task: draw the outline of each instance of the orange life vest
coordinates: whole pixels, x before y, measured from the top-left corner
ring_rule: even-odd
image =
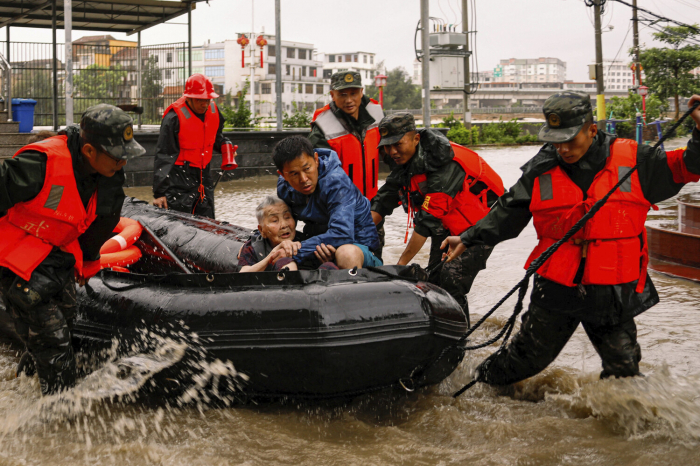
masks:
[[[323,132],[330,147],[337,153],[344,170],[365,197],[371,200],[376,194],[378,190],[379,153],[378,146],[380,138],[378,126],[384,115],[380,105],[372,98],[366,107],[369,114],[374,118],[374,122],[366,129],[364,140],[360,141],[357,137],[348,131],[343,124],[330,109],[330,105],[325,106],[315,112],[312,121],[318,125]]]
[[[462,188],[454,198],[445,193],[440,192],[432,193],[426,192],[427,175],[423,174],[412,176],[410,191],[417,192],[424,196],[422,206],[415,205],[414,210],[421,209],[429,213],[442,221],[444,227],[449,230],[451,235],[459,235],[472,226],[487,214],[489,210],[487,199],[488,191],[492,191],[499,197],[505,193],[501,177],[475,152],[467,148],[451,142],[451,145],[455,155],[453,159],[466,172]],[[486,185],[480,193],[476,194],[471,192],[471,188],[480,181]]]
[[[8,210],[7,215],[0,219],[0,266],[8,268],[25,280],[29,280],[32,272],[49,254],[54,247],[60,247],[63,251],[73,254],[76,261],[75,268],[82,277],[83,267],[83,257],[78,238],[96,218],[96,191],[90,199],[86,210],[83,205],[77,187],[73,168],[72,157],[66,143],[68,136],[56,136],[25,146],[17,152],[15,156],[27,150],[33,150],[47,154],[46,174],[43,187],[37,196],[29,201],[18,203]]]
[[[647,213],[651,205],[644,197],[637,171],[615,191],[604,205],[572,239],[562,245],[536,272],[543,277],[565,286],[575,286],[574,281],[582,259],[586,258],[581,284],[611,285],[626,283],[638,280],[637,293],[644,289],[648,259],[645,224]],[[637,163],[637,143],[626,139],[616,139],[610,148],[610,154],[603,169],[597,173],[584,198],[582,191],[568,176],[559,165],[541,175],[535,180],[530,207],[539,242],[528,259],[525,268],[544,251],[558,240],[590,209],[593,204],[604,196]]]
[[[220,123],[217,108],[213,100],[210,104],[203,121],[193,114],[191,110],[186,104],[186,98],[182,97],[166,109],[163,116],[167,114],[170,109],[174,110],[179,120],[179,130],[178,137],[180,152],[175,164],[182,165],[187,162],[194,167],[202,169],[209,165],[211,161],[214,144]]]

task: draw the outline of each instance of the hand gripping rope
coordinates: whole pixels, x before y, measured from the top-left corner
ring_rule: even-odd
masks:
[[[526,294],[530,278],[540,267],[561,245],[565,243],[583,227],[589,219],[593,217],[607,201],[612,194],[637,170],[638,164],[631,168],[605,196],[594,204],[591,208],[562,238],[551,246],[532,262],[522,280],[514,287],[471,328],[460,338],[459,343],[463,342],[512,295],[519,289],[518,299],[513,312],[503,328],[496,336],[482,343],[476,345],[463,347],[462,351],[474,350],[488,346],[496,342],[502,337],[504,338],[498,351],[502,351],[510,337],[518,314],[522,311],[524,298]],[[700,102],[695,102],[693,106],[679,119],[653,147],[652,150],[656,150],[700,104]],[[478,377],[453,394],[455,398],[478,382]]]

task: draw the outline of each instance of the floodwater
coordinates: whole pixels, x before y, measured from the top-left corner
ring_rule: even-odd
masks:
[[[683,465],[700,464],[700,284],[652,273],[662,302],[636,319],[643,356],[641,369],[646,378],[599,381],[600,360],[580,328],[551,367],[535,377],[501,391],[479,383],[456,400],[450,395],[471,379],[472,371],[496,346],[469,353],[458,369],[442,384],[413,393],[382,393],[358,398],[348,404],[276,404],[244,407],[212,408],[194,405],[171,410],[138,401],[118,404],[89,400],[66,414],[51,407],[61,401],[41,399],[36,378],[13,378],[18,349],[5,346],[0,353],[0,464],[82,465],[99,464],[138,465],[261,465],[265,464],[420,465],[472,464],[477,465],[641,465],[660,464]],[[531,225],[518,238],[499,245],[474,284],[469,299],[473,323],[523,276],[523,265],[537,238]],[[267,177],[226,183],[217,188],[218,217],[243,226],[255,227],[254,206],[263,195],[274,192],[275,179]],[[479,150],[482,156],[500,173],[508,187],[519,177],[518,167],[536,153],[538,147],[526,147]],[[398,211],[387,220],[386,260],[393,263],[403,249],[406,215]],[[473,342],[484,341],[498,332],[512,311],[512,298],[474,334]],[[128,189],[130,195],[150,199],[150,189]],[[673,208],[673,201],[664,204],[667,216]],[[416,259],[425,265],[428,254],[422,253]],[[687,187],[683,192],[700,191],[698,185]]]

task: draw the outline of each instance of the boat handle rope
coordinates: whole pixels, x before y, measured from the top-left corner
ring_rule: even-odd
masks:
[[[205,278],[206,278],[207,282],[212,283],[215,279],[214,274],[210,273],[208,273]]]
[[[540,267],[561,245],[565,243],[585,225],[588,220],[594,216],[620,186],[625,183],[638,168],[638,161],[604,197],[597,201],[585,215],[558,241],[552,245],[533,261],[528,268],[524,277],[494,306],[472,327],[460,338],[459,343],[463,342],[481,325],[512,295],[519,289],[518,299],[513,312],[503,328],[495,337],[477,345],[460,347],[462,351],[474,350],[488,346],[496,342],[503,336],[503,341],[496,353],[502,351],[510,337],[518,314],[522,311],[524,298],[526,294],[530,278]],[[654,152],[682,123],[690,114],[698,108],[700,102],[695,102],[684,114],[659,140],[652,148]],[[455,398],[479,381],[481,375],[477,374],[477,377],[454,394]],[[435,361],[436,362],[444,355],[444,349]]]

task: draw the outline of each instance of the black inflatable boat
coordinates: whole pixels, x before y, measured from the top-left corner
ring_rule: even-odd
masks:
[[[104,271],[78,292],[79,309],[73,334],[80,342],[108,346],[115,335],[124,335],[137,326],[156,327],[172,324],[182,325],[197,334],[209,357],[231,361],[238,371],[250,377],[243,390],[251,396],[316,398],[355,395],[394,385],[411,389],[440,382],[452,372],[461,361],[463,354],[455,345],[467,329],[466,319],[460,307],[445,291],[431,284],[401,277],[406,268],[389,266],[367,270],[236,273],[237,251],[252,232],[226,223],[176,212],[157,209],[141,201],[127,198],[121,215],[138,220],[146,228],[136,245],[143,251],[143,258],[130,267],[131,273]]]

